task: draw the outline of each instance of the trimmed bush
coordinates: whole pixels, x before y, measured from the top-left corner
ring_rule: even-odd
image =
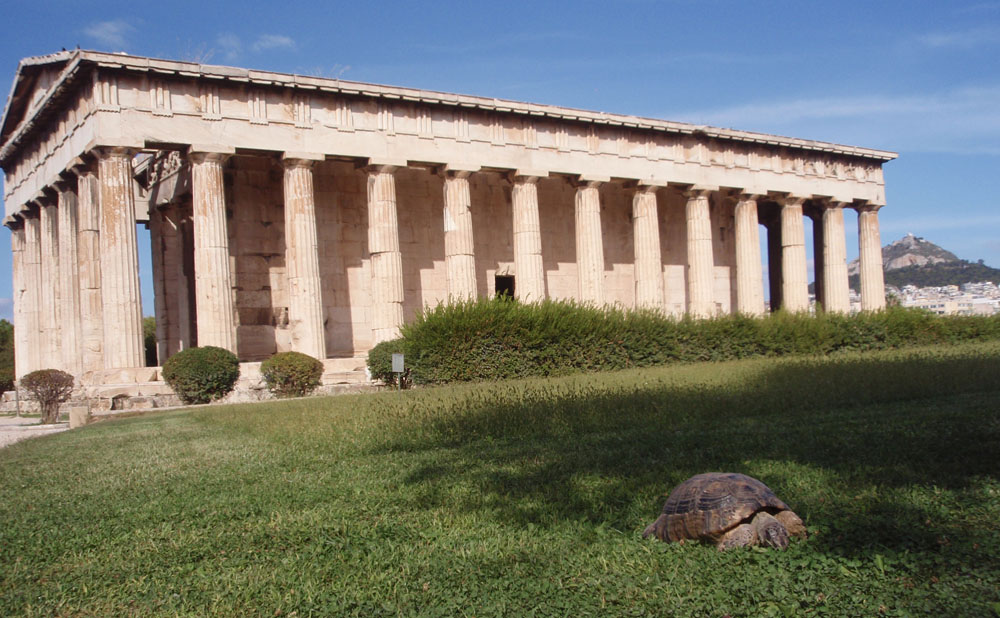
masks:
[[[381,381],[385,384],[395,384],[396,380],[396,376],[392,371],[392,355],[395,353],[403,353],[403,338],[398,338],[391,340],[382,342],[378,344],[369,351],[367,359],[367,365],[372,379]]]
[[[186,349],[170,357],[163,365],[163,375],[164,379],[181,401],[187,404],[207,403],[222,397],[230,392],[239,376],[239,363],[237,357],[227,350],[212,346]]]
[[[368,356],[372,376],[391,383],[391,352],[405,352],[414,383],[424,384],[505,379],[662,365],[676,362],[717,361],[763,356],[815,354],[899,348],[907,346],[1000,339],[1000,316],[937,316],[921,310],[898,308],[854,315],[820,313],[816,315],[778,313],[758,318],[736,315],[703,320],[676,319],[654,311],[599,308],[570,301],[549,300],[538,303],[518,303],[501,297],[450,304],[424,310],[401,330],[403,338],[376,346]]]
[[[69,399],[73,389],[74,379],[72,375],[57,369],[43,369],[31,372],[22,377],[20,384],[39,404],[41,413],[41,423],[46,424],[56,423],[58,420],[60,404]]]
[[[13,370],[9,368],[0,368],[0,393],[14,390],[14,384],[15,378]]]
[[[315,358],[299,352],[284,352],[273,355],[261,364],[261,373],[269,390],[278,397],[298,397],[308,395],[319,386],[324,364]]]

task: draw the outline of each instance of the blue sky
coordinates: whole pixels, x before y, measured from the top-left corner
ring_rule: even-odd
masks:
[[[1000,267],[1000,48],[1000,1],[743,2],[732,0],[529,2],[272,2],[256,4],[243,2],[10,2],[0,11],[5,27],[0,43],[0,87],[9,90],[19,59],[79,47],[489,96],[745,129],[896,151],[901,157],[885,166],[887,205],[881,212],[883,244],[912,231],[965,258]],[[9,235],[4,229],[0,241],[0,317],[10,318],[11,281]],[[152,314],[148,251],[142,261],[145,312]],[[858,253],[853,215],[848,222],[848,257]]]

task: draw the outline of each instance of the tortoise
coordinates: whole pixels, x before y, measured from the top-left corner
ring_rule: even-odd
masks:
[[[661,540],[669,542],[696,539],[715,543],[720,551],[735,547],[762,545],[783,549],[788,545],[790,536],[805,538],[806,532],[802,520],[761,481],[740,473],[704,473],[693,476],[673,489],[664,505],[662,514],[644,530],[643,539],[653,535]]]

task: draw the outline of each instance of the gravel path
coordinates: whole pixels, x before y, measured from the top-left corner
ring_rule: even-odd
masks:
[[[37,416],[32,418],[5,416],[0,418],[0,449],[21,440],[32,437],[57,433],[69,429],[69,423],[65,422],[49,425],[40,425]]]

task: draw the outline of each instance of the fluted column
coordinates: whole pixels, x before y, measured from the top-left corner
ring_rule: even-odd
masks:
[[[15,373],[16,380],[20,378],[31,370],[28,352],[30,346],[28,336],[29,331],[27,315],[27,302],[25,278],[24,253],[25,233],[22,221],[18,226],[11,229],[12,258],[13,318],[15,327],[14,333]]]
[[[657,202],[657,186],[639,185],[633,198],[633,232],[635,263],[635,306],[663,311],[664,307],[664,285]]]
[[[404,294],[400,248],[399,243],[396,195],[394,174],[395,166],[387,165],[369,165],[367,186],[369,227],[368,238],[372,277],[372,330],[375,344],[398,337],[403,321],[403,304]]]
[[[41,203],[40,208],[40,237],[41,261],[40,304],[41,328],[43,336],[42,356],[41,358],[42,368],[63,369],[61,349],[61,330],[59,320],[59,250],[57,206],[50,203]]]
[[[142,323],[136,235],[136,225],[131,158],[131,154],[127,149],[109,148],[96,151],[99,158],[100,216],[101,293],[103,304],[104,368],[143,367],[144,362]]]
[[[39,215],[35,213],[27,213],[24,218],[23,279],[24,292],[22,296],[25,322],[23,326],[26,345],[24,358],[27,364],[23,371],[18,369],[21,375],[43,368],[42,363],[43,340],[40,310],[41,254],[41,227]]]
[[[447,275],[448,296],[456,300],[476,299],[475,259],[469,178],[471,171],[446,171],[444,179],[444,209],[443,213],[444,225],[445,259]]]
[[[823,233],[823,295],[824,309],[829,312],[847,313],[850,309],[848,274],[846,259],[845,234],[843,215],[843,204],[834,203],[827,206],[823,211],[822,219]]]
[[[791,196],[784,198],[780,213],[781,235],[782,307],[789,312],[800,312],[809,310],[807,264],[805,246],[803,215],[803,205],[805,198]]]
[[[77,176],[78,236],[78,266],[81,340],[81,367],[83,371],[94,371],[104,367],[104,312],[102,296],[100,225],[100,185],[97,174],[90,168],[77,168],[76,172]]]
[[[58,197],[59,285],[59,321],[61,333],[62,368],[73,375],[79,375],[82,370],[81,337],[81,317],[78,240],[78,201],[75,187],[60,182]]]
[[[515,295],[518,300],[525,302],[538,302],[545,299],[545,290],[544,271],[541,247],[541,240],[537,186],[538,177],[530,175],[515,175],[513,179],[512,194],[512,212],[514,259],[516,280],[515,285]]]
[[[686,193],[687,200],[686,204],[688,299],[688,312],[695,317],[709,317],[715,314],[714,291],[714,263],[709,198],[712,190],[704,188],[694,187]]]
[[[199,347],[216,346],[237,353],[235,316],[233,298],[233,281],[230,266],[229,243],[224,188],[223,164],[229,155],[212,152],[193,152],[189,155],[192,163],[192,180],[195,286],[197,341]]]
[[[285,158],[284,163],[284,196],[286,264],[289,298],[289,315],[293,349],[318,359],[326,359],[326,345],[319,261],[312,160],[297,158]]]
[[[741,195],[735,207],[735,229],[737,312],[746,315],[757,316],[764,314],[763,278],[757,207],[758,195]]]
[[[882,258],[878,215],[879,205],[870,204],[857,207],[860,257],[861,308],[865,311],[879,310],[885,308],[884,274]]]
[[[578,297],[581,301],[592,303],[599,306],[604,304],[604,262],[602,233],[600,211],[599,182],[582,180],[577,187],[575,201],[576,254],[578,276]]]

